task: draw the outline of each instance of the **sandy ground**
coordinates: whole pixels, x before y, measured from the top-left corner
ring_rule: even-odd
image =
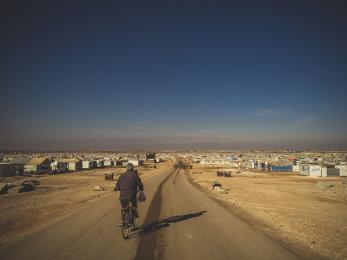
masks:
[[[43,226],[67,215],[86,203],[108,196],[114,196],[117,202],[118,194],[113,191],[115,185],[115,181],[108,181],[104,179],[105,173],[114,173],[116,180],[119,174],[124,172],[126,168],[105,168],[86,171],[53,175],[46,175],[26,177],[18,177],[4,178],[0,179],[0,183],[8,183],[10,187],[7,193],[0,194],[0,244],[9,239],[17,237],[23,234],[32,232]],[[157,165],[157,168],[149,168],[137,167],[142,181],[160,173],[163,169],[171,167],[171,163]],[[21,183],[24,181],[33,181],[35,184],[33,190],[21,191]],[[101,191],[93,191],[96,185],[100,186],[105,190]]]
[[[257,226],[266,233],[280,238],[284,241],[288,241],[300,248],[310,248],[314,253],[334,259],[347,259],[347,178],[314,178],[282,173],[272,174],[255,173],[244,171],[232,173],[232,177],[216,177],[217,168],[211,169],[197,165],[193,165],[190,175],[194,181],[215,197],[231,204],[238,215],[256,223],[260,221],[263,225]],[[212,181],[219,181],[226,190],[228,194],[223,194],[219,191],[212,189]]]

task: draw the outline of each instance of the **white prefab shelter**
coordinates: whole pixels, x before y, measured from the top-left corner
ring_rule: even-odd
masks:
[[[322,167],[319,165],[309,165],[309,175],[315,177],[317,176],[320,177],[322,176]]]
[[[241,162],[240,164],[241,168],[248,168],[248,162]]]
[[[68,162],[64,161],[61,161],[55,160],[50,163],[50,170],[54,172],[63,172],[68,171],[69,167]]]
[[[111,160],[107,159],[105,159],[104,162],[104,167],[111,167]]]
[[[96,168],[103,168],[104,166],[104,161],[99,159],[95,160],[93,160],[92,164],[93,162],[93,167]]]
[[[216,165],[220,164],[224,164],[224,159],[202,159],[201,161],[200,159],[200,164],[216,164]]]
[[[138,166],[139,164],[139,160],[131,159],[127,161],[129,162],[127,163],[131,163],[135,166]]]
[[[328,177],[339,176],[339,169],[338,169],[334,167],[322,167],[322,177]]]
[[[337,168],[339,171],[339,176],[347,177],[347,165],[343,164],[344,165],[336,165],[335,168]]]
[[[255,164],[254,161],[249,161],[247,164],[247,168],[254,169],[255,168]]]
[[[126,167],[128,165],[128,161],[123,161],[122,164],[123,167]]]
[[[73,158],[69,159],[66,159],[60,160],[60,164],[61,162],[62,164],[61,166],[65,168],[66,166],[66,170],[69,171],[76,171],[80,169],[80,161],[78,159],[74,159]]]
[[[71,162],[68,162],[68,171],[76,171],[78,167],[77,166],[77,162],[73,161],[69,161]]]
[[[292,167],[292,171],[295,172],[300,172],[300,168],[299,165],[293,165]]]
[[[57,160],[53,160],[50,164],[50,170],[53,171],[57,171],[58,169],[58,161]]]
[[[87,160],[82,160],[81,166],[82,164],[82,169],[91,169],[92,167],[92,162]]]
[[[299,171],[300,175],[308,176],[310,175],[309,172],[309,166],[307,165],[299,165]]]

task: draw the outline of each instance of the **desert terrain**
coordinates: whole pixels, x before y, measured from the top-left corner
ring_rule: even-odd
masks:
[[[269,235],[293,243],[297,248],[303,247],[325,257],[337,259],[347,259],[346,245],[347,241],[347,178],[339,177],[322,178],[306,177],[291,173],[274,173],[254,172],[242,170],[238,172],[234,169],[229,169],[224,166],[208,167],[195,164],[189,172],[190,179],[215,198],[228,203],[234,214],[246,220]],[[217,171],[231,171],[231,177],[220,177],[216,175]],[[213,181],[221,184],[223,188],[212,188]]]
[[[40,228],[59,220],[67,215],[79,210],[80,207],[92,201],[96,201],[108,196],[114,196],[115,203],[118,203],[118,193],[113,191],[115,182],[119,175],[125,171],[125,168],[105,168],[51,175],[40,175],[24,176],[1,178],[0,183],[8,183],[9,187],[8,191],[0,195],[0,245],[6,241],[27,233],[33,232]],[[149,168],[139,167],[139,174],[143,181],[156,175],[172,164],[160,164],[153,168]],[[114,181],[105,181],[105,173],[114,173]],[[23,186],[22,183],[28,183],[29,186]]]
[[[1,180],[10,184],[8,193],[3,193],[0,198],[1,222],[1,236],[0,253],[3,259],[53,259],[111,259],[116,256],[122,259],[316,259],[324,258],[346,259],[346,252],[343,246],[346,241],[345,221],[346,217],[346,180],[341,178],[316,179],[281,173],[273,174],[254,172],[232,173],[232,177],[217,177],[215,171],[228,169],[202,167],[194,164],[192,169],[181,163],[170,162],[157,165],[156,169],[137,167],[144,184],[147,200],[139,205],[139,226],[133,231],[128,239],[123,239],[118,225],[120,218],[120,207],[117,200],[118,194],[112,191],[116,181],[106,181],[104,177],[105,173],[114,173],[115,179],[125,168],[110,168],[54,175],[8,178]],[[34,188],[23,191],[23,181],[32,182]],[[222,187],[218,189],[212,189],[212,182],[219,182]]]

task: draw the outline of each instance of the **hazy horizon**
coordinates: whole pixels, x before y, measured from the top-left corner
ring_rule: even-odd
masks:
[[[112,151],[126,151],[155,150],[159,151],[168,150],[291,150],[314,151],[347,151],[347,146],[343,139],[338,143],[333,143],[329,140],[325,142],[321,140],[310,143],[304,143],[299,141],[288,144],[284,142],[260,142],[256,143],[242,142],[230,142],[218,143],[202,141],[198,142],[179,141],[175,139],[170,141],[171,140],[152,142],[148,139],[146,144],[136,139],[102,140],[88,139],[80,140],[70,140],[69,145],[58,141],[55,145],[51,140],[42,140],[30,143],[21,142],[16,146],[16,142],[12,142],[10,147],[2,146],[0,150],[5,151],[68,151]]]

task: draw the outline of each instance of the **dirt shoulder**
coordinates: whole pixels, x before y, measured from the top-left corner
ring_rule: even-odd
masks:
[[[217,169],[209,169],[205,167],[196,166],[188,172],[190,179],[219,200],[228,203],[240,217],[255,221],[263,224],[259,228],[266,233],[274,235],[293,244],[298,248],[308,248],[315,253],[324,257],[339,259],[347,259],[347,250],[345,246],[347,242],[347,178],[314,178],[282,173],[272,175],[268,174],[249,172],[232,173],[232,177],[218,177],[216,173]],[[211,183],[215,181],[219,182],[226,191],[213,189]]]
[[[109,196],[116,195],[113,190],[115,185],[115,181],[121,173],[125,172],[125,168],[106,168],[54,175],[34,175],[30,177],[18,177],[4,178],[0,179],[0,184],[8,183],[9,187],[8,191],[0,195],[0,245],[6,241],[32,231],[36,229],[61,218],[82,206],[89,201],[94,201]],[[157,165],[157,168],[149,168],[137,167],[142,181],[144,181],[158,174],[172,165],[170,163]],[[115,176],[114,181],[106,181],[104,177],[105,173],[114,173]],[[34,187],[26,190],[21,184],[26,181]],[[95,186],[101,186],[103,191],[94,191]]]

